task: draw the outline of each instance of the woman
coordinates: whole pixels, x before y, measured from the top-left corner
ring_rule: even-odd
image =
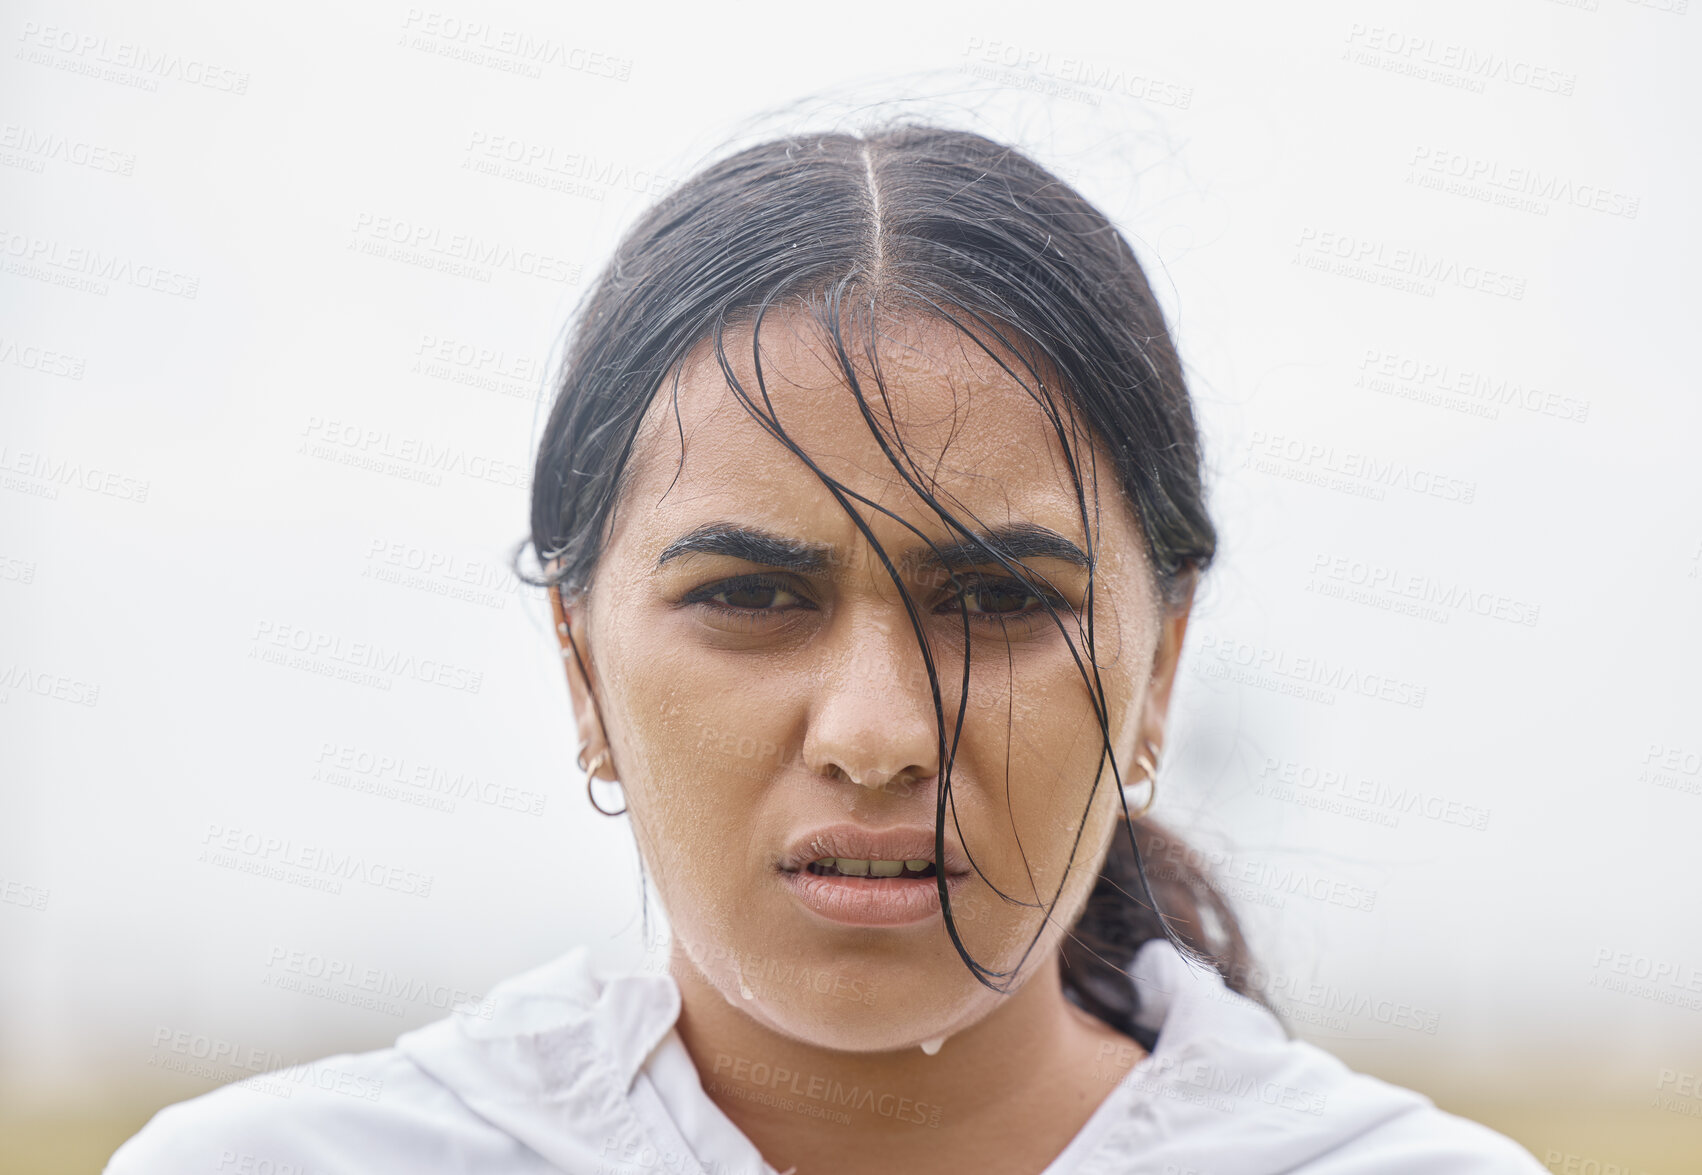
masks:
[[[267,1075],[292,1091],[283,1104],[223,1089],[165,1111],[115,1155],[108,1171],[711,1172],[1210,1172],[1536,1172],[1542,1167],[1512,1142],[1290,1039],[1245,982],[1251,965],[1233,914],[1205,877],[1139,849],[1177,842],[1151,820],[1167,712],[1196,583],[1215,553],[1190,402],[1161,313],[1125,240],[1092,205],[1021,153],[968,132],[901,126],[877,134],[800,136],[747,149],[709,167],[660,201],[626,236],[585,304],[536,464],[530,541],[552,600],[593,805],[614,782],[673,932],[665,970],[598,979],[582,949],[499,987],[490,1019],[462,1014],[404,1035],[394,1048]]]

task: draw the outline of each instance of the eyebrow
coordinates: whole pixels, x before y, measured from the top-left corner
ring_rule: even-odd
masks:
[[[818,574],[829,570],[835,562],[835,548],[830,544],[806,543],[754,527],[725,522],[713,522],[695,528],[670,543],[657,560],[658,569],[674,558],[697,553],[728,556],[759,565],[804,574]],[[1049,528],[1029,523],[1013,523],[981,533],[982,540],[1009,559],[1054,558],[1085,568],[1091,566],[1088,556],[1076,543]],[[995,562],[969,539],[939,545],[938,553],[920,544],[897,562],[906,571],[921,567],[966,568]]]

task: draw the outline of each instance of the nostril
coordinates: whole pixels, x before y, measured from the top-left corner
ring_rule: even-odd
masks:
[[[859,787],[864,787],[882,778],[883,773],[872,770],[861,773],[854,773],[847,769],[841,768],[840,772],[847,780]]]

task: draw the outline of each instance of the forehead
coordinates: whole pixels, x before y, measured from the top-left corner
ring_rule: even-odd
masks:
[[[846,333],[846,345],[867,409],[906,472],[973,530],[1023,520],[1044,524],[1082,542],[1086,538],[1060,430],[1069,438],[1092,518],[1094,466],[1099,470],[1103,532],[1093,536],[1095,545],[1115,544],[1131,523],[1103,448],[1073,420],[1050,371],[1035,361],[1049,393],[1057,423],[1031,391],[1038,383],[1017,354],[987,339],[992,355],[953,324],[918,316],[884,321],[875,337],[880,386],[866,352],[869,332]],[[737,400],[707,339],[679,365],[677,397],[672,374],[664,380],[639,429],[627,471],[625,520],[665,543],[681,526],[712,519],[761,522],[796,533],[855,532],[834,497],[802,460]],[[746,394],[822,472],[905,519],[930,537],[945,537],[944,524],[892,465],[859,407],[828,336],[817,322],[799,313],[769,316],[762,325],[760,387],[749,327],[729,328],[724,341],[727,359]],[[893,533],[908,547],[916,536],[857,503],[884,544]]]

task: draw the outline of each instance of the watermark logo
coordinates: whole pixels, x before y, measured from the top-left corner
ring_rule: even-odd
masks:
[[[202,837],[198,862],[339,895],[345,881],[421,898],[429,898],[435,875],[413,871],[350,851],[345,851],[211,822]]]
[[[552,143],[530,141],[516,136],[477,130],[472,133],[460,168],[491,177],[511,181],[557,194],[603,203],[611,190],[621,190],[658,198],[673,188],[675,180],[648,168],[584,153],[565,150]]]
[[[16,338],[0,335],[0,364],[6,364],[22,370],[71,381],[82,381],[87,361],[83,358],[25,342]]]
[[[392,689],[395,680],[404,678],[458,692],[479,693],[485,673],[429,657],[421,657],[373,642],[350,640],[335,633],[279,621],[262,619],[256,622],[248,658],[277,667],[288,668],[385,691]]]
[[[0,903],[40,912],[46,910],[51,893],[49,889],[20,881],[12,878],[0,878]]]
[[[429,439],[316,415],[308,417],[296,454],[440,488],[446,473],[508,488],[528,489],[531,481],[530,472],[522,463],[475,452],[456,444],[434,442]]]
[[[1702,795],[1702,752],[1695,748],[1652,741],[1645,751],[1637,778],[1639,782],[1690,795]]]
[[[707,972],[729,965],[738,976],[742,987],[749,991],[753,980],[768,990],[790,988],[870,1007],[876,1005],[877,985],[867,978],[801,964],[797,960],[745,951],[737,951],[723,943],[700,945],[678,939],[679,946],[698,968]],[[673,939],[662,939],[649,945],[639,970],[644,973],[664,974],[669,972]]]
[[[544,77],[546,69],[571,72],[623,82],[630,80],[633,60],[598,50],[592,50],[483,20],[470,20],[440,11],[410,6],[402,22],[398,46],[533,79]]]
[[[101,685],[66,674],[43,671],[17,662],[0,667],[0,704],[9,704],[13,690],[74,705],[95,706],[100,699]]]
[[[32,560],[0,554],[0,583],[13,583],[26,586],[34,583],[38,569],[37,564]]]
[[[1192,1057],[1152,1054],[1130,1068],[1131,1047],[1109,1042],[1101,1046],[1098,1064],[1101,1080],[1114,1080],[1149,1096],[1184,1101],[1225,1113],[1240,1113],[1254,1106],[1262,1105],[1316,1117],[1325,1114],[1329,1097],[1325,1092],[1256,1076]]]
[[[1258,429],[1251,432],[1240,468],[1375,501],[1385,500],[1389,490],[1400,490],[1417,496],[1466,505],[1474,504],[1478,486],[1476,481],[1415,463],[1305,438]]]
[[[1592,402],[1502,375],[1372,347],[1364,350],[1353,387],[1489,419],[1500,419],[1500,408],[1507,407],[1565,422],[1586,423]]]
[[[544,793],[528,790],[462,771],[454,771],[406,756],[376,753],[353,745],[325,742],[316,757],[313,773],[314,781],[446,812],[455,812],[457,802],[464,799],[493,808],[536,817],[544,813],[548,798]]]
[[[0,165],[38,174],[43,173],[48,163],[59,163],[100,173],[129,177],[134,171],[137,156],[101,144],[16,123],[0,123]]]
[[[450,985],[401,975],[386,968],[362,965],[313,951],[293,949],[274,944],[269,950],[261,985],[397,1017],[405,1015],[404,1004],[414,1004],[445,1012],[477,1017],[489,1021],[495,1017],[494,998]]]
[[[18,39],[23,44],[16,58],[36,64],[149,92],[158,92],[162,80],[237,95],[246,94],[250,79],[249,73],[193,56],[102,34],[25,20]]]
[[[0,445],[0,488],[56,501],[61,487],[71,487],[119,500],[142,504],[147,503],[151,482],[126,474],[90,465],[63,456]]]
[[[1347,35],[1342,58],[1352,63],[1474,93],[1483,93],[1490,81],[1568,98],[1574,94],[1578,75],[1521,56],[1410,33],[1399,29],[1354,22]]]
[[[1327,657],[1292,653],[1284,648],[1251,642],[1213,632],[1202,633],[1196,647],[1210,657],[1197,671],[1207,679],[1226,680],[1332,706],[1339,692],[1421,709],[1425,705],[1428,688],[1425,684],[1365,669],[1344,661],[1335,661]]]
[[[1373,238],[1307,225],[1300,229],[1291,263],[1313,271],[1344,277],[1426,297],[1434,297],[1439,288],[1449,286],[1470,292],[1520,301],[1526,296],[1527,278],[1421,248],[1393,245]]]
[[[1427,189],[1457,195],[1517,211],[1546,216],[1552,205],[1565,205],[1629,219],[1639,216],[1641,197],[1521,165],[1510,165],[1447,148],[1420,145],[1414,148],[1405,182]]]
[[[1399,786],[1337,768],[1326,768],[1276,756],[1267,756],[1258,774],[1253,794],[1388,827],[1398,827],[1405,816],[1414,816],[1450,826],[1479,831],[1487,830],[1492,810],[1413,787]]]
[[[416,346],[409,373],[436,380],[528,401],[539,401],[545,394],[541,385],[543,362],[530,356],[512,355],[502,349],[423,331]]]
[[[17,231],[0,229],[0,272],[103,297],[109,293],[113,284],[191,300],[198,298],[200,277],[130,256]]]
[[[1067,55],[1057,55],[1046,50],[1002,40],[970,36],[964,50],[964,70],[975,76],[1006,85],[1079,101],[1098,107],[1106,94],[1127,97],[1157,105],[1181,109],[1190,108],[1195,93],[1192,87],[1118,66]]]
[[[467,232],[456,232],[431,224],[362,210],[356,215],[347,249],[364,255],[488,283],[498,271],[569,285],[581,281],[583,266],[537,250]]]
[[[1628,1164],[1602,1160],[1548,1147],[1543,1154],[1543,1165],[1556,1175],[1651,1175],[1644,1169]]]
[[[484,559],[472,559],[450,552],[422,547],[416,544],[377,537],[370,541],[361,578],[497,610],[504,610],[509,600],[519,595],[520,583],[506,566]]]
[[[1297,866],[1218,849],[1205,849],[1159,835],[1151,839],[1145,871],[1150,879],[1179,880],[1191,873],[1209,873],[1227,894],[1251,904],[1282,910],[1290,896],[1361,912],[1373,912],[1380,891],[1305,865]]]
[[[1637,952],[1604,946],[1595,949],[1591,973],[1585,986],[1628,995],[1687,1010],[1702,1011],[1702,968],[1675,959],[1654,957]]]
[[[1526,627],[1537,625],[1541,605],[1499,593],[1480,590],[1481,585],[1445,577],[1434,576],[1348,556],[1320,553],[1315,556],[1304,590],[1326,597],[1359,604],[1436,623],[1447,623],[1455,615],[1468,614]]]
[[[708,1091],[767,1104],[805,1116],[850,1125],[852,1111],[928,1128],[938,1128],[943,1107],[897,1092],[857,1083],[847,1084],[834,1076],[796,1071],[787,1067],[718,1051],[712,1066]]]
[[[156,1029],[146,1064],[154,1068],[184,1073],[222,1083],[241,1077],[239,1088],[289,1098],[300,1088],[312,1088],[368,1101],[379,1101],[383,1088],[383,1079],[345,1069],[321,1060],[309,1062],[291,1061],[278,1052],[202,1033],[161,1026]]]

